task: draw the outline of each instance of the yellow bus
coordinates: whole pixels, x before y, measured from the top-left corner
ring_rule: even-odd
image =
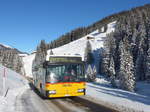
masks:
[[[86,89],[85,77],[84,70],[84,65],[81,57],[73,56],[51,56],[41,65],[35,64],[35,66],[33,62],[33,82],[35,87],[39,90],[42,95],[51,98],[57,97],[61,97],[78,96],[85,95]]]

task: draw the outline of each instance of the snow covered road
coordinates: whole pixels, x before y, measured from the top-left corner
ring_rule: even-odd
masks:
[[[21,91],[19,95],[17,96],[15,100],[15,104],[14,108],[15,112],[105,112],[106,108],[93,105],[89,106],[90,105],[85,105],[85,103],[88,104],[90,103],[86,102],[83,103],[82,99],[78,99],[78,97],[73,98],[73,101],[72,98],[64,98],[48,99],[43,99],[31,89],[30,88],[26,89],[24,88],[25,91]],[[106,112],[116,112],[110,110]],[[93,107],[95,108],[90,108]]]
[[[27,89],[24,93],[18,96],[17,97],[15,105],[15,112],[56,112],[54,111],[53,110],[53,109],[57,109],[46,104],[43,100],[44,99],[42,99],[30,89]]]
[[[31,84],[29,86],[29,82],[21,75],[11,70],[0,65],[0,81],[1,79],[0,86],[1,86],[0,93],[0,112],[89,112],[98,110],[99,111],[96,112],[100,112],[99,110],[101,110],[99,107],[94,108],[95,110],[92,110],[94,109],[89,107],[91,106],[83,105],[81,102],[80,104],[81,100],[76,102],[72,100],[67,98],[49,99],[43,99],[37,94],[35,92]],[[5,82],[5,89],[3,89],[3,77],[4,67],[6,71]],[[112,112],[111,110],[110,112]]]
[[[98,105],[93,104],[78,98],[79,97],[71,98],[66,98],[48,99],[44,99],[39,96],[32,88],[31,89],[27,83],[25,85],[15,89],[9,91],[7,95],[7,97],[0,97],[1,99],[0,104],[0,112],[106,112],[104,111],[102,110],[108,110],[107,112],[117,112],[115,111],[111,110],[104,107],[101,107]]]
[[[31,89],[29,89],[24,93],[20,99],[22,102],[24,108],[22,112],[117,112],[117,111],[110,109],[100,105],[94,103],[89,100],[88,102],[87,98],[86,100],[84,96],[80,97],[61,98],[49,99],[45,99],[41,98],[37,91],[32,87],[32,83],[31,85],[30,83]]]

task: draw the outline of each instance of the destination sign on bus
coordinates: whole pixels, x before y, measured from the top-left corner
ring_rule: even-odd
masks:
[[[81,57],[50,57],[49,59],[50,63],[79,63],[77,62],[81,63]]]

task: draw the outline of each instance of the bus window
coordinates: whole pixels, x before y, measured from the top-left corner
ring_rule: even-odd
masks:
[[[47,71],[46,77],[46,81],[51,83],[62,82],[77,82],[84,81],[84,76],[83,72],[82,65],[78,64],[68,64],[64,65],[54,65],[48,66]]]
[[[57,83],[59,79],[58,74],[57,76],[58,72],[58,68],[52,67],[48,69],[47,68],[46,78],[46,82],[53,83]]]

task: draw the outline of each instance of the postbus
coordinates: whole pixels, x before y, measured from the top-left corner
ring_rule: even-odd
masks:
[[[51,98],[60,97],[78,96],[85,95],[86,89],[85,77],[84,68],[84,64],[81,57],[73,56],[49,56],[47,60],[42,63],[41,65],[35,64],[35,66],[33,62],[33,69],[32,67],[33,75],[33,83],[34,85],[39,91],[43,96]]]

